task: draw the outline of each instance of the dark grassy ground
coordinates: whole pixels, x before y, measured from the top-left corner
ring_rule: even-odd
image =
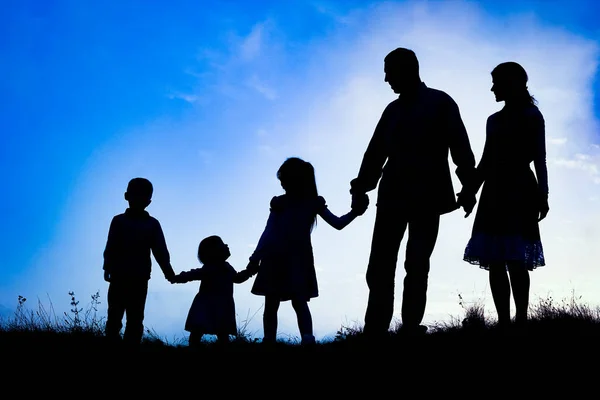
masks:
[[[341,389],[356,398],[367,389],[369,398],[388,397],[381,390],[400,395],[407,384],[427,393],[442,389],[452,391],[447,385],[466,386],[472,390],[479,385],[485,386],[489,395],[499,389],[493,382],[524,382],[532,390],[546,390],[557,396],[567,382],[567,375],[581,382],[567,390],[571,394],[589,384],[595,387],[597,378],[586,376],[596,374],[600,351],[600,309],[581,304],[573,299],[557,303],[551,299],[543,300],[531,307],[529,324],[524,328],[498,332],[494,321],[485,318],[483,306],[476,305],[465,308],[465,315],[430,327],[427,334],[417,337],[405,337],[395,326],[387,339],[373,343],[364,340],[360,326],[341,327],[334,339],[309,347],[303,347],[291,341],[283,341],[269,347],[243,333],[226,346],[207,341],[200,349],[189,349],[185,343],[169,344],[149,330],[138,350],[132,350],[106,342],[103,334],[104,320],[96,316],[97,297],[92,296],[92,304],[86,309],[80,308],[73,293],[71,314],[57,317],[40,306],[35,312],[25,308],[25,300],[21,298],[14,316],[0,323],[0,351],[6,384],[12,379],[31,378],[30,390],[41,389],[35,382],[48,381],[73,385],[121,382],[122,387],[145,389],[170,387],[174,393],[190,386],[218,386],[225,392],[245,388],[258,396],[282,396],[278,385],[286,385],[285,394],[314,389],[318,384],[338,394]],[[461,393],[456,394],[464,398],[473,393]]]

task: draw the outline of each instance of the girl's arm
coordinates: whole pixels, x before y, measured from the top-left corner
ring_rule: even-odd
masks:
[[[329,225],[338,230],[342,229],[352,222],[353,220],[357,218],[358,214],[353,210],[344,215],[340,217],[333,214],[328,208],[323,198],[320,198],[319,201],[323,203],[319,206],[318,216],[319,214]]]
[[[203,279],[204,273],[203,268],[195,268],[197,269],[192,269],[188,271],[185,271],[181,272],[174,277],[174,282],[179,283],[184,283]]]
[[[261,260],[267,248],[269,243],[272,242],[275,233],[274,228],[276,216],[276,212],[274,209],[276,199],[275,197],[271,200],[270,207],[270,213],[264,230],[253,253],[250,257],[250,261],[255,263]]]

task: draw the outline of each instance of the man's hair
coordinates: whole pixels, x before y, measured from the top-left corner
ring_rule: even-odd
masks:
[[[403,71],[410,71],[419,74],[419,63],[416,55],[414,51],[406,48],[399,47],[390,52],[384,59],[385,64],[393,69],[401,66]]]
[[[132,195],[150,199],[152,198],[153,190],[153,185],[147,178],[134,178],[129,181],[127,188],[127,192]]]

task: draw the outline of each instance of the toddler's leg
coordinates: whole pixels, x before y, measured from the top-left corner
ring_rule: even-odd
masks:
[[[263,327],[264,333],[263,342],[267,342],[274,343],[276,340],[277,324],[278,326],[277,315],[280,304],[280,300],[277,298],[266,296],[265,299],[265,307],[263,317]]]
[[[292,301],[292,305],[296,313],[299,329],[302,339],[302,344],[314,344],[315,340],[313,333],[313,328],[312,317],[308,306],[308,302],[304,300],[300,300],[294,299]]]

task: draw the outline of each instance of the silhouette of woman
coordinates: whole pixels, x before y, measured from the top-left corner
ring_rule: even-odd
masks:
[[[493,84],[491,88],[497,102],[505,101],[504,107],[487,119],[485,147],[473,183],[466,189],[475,195],[483,184],[471,236],[464,253],[464,260],[489,271],[489,282],[498,318],[498,326],[504,328],[510,324],[510,307],[511,287],[516,309],[515,323],[521,326],[526,322],[529,303],[530,277],[529,272],[545,264],[538,222],[545,218],[549,210],[545,139],[545,124],[544,119],[527,87],[528,76],[523,67],[516,62],[506,62],[498,65],[491,73]],[[530,166],[533,161],[535,176]]]
[[[313,332],[312,318],[308,305],[310,299],[319,296],[311,240],[311,232],[317,220],[317,216],[321,216],[329,225],[340,231],[358,216],[363,214],[368,206],[368,199],[339,218],[329,210],[323,197],[318,195],[313,165],[295,156],[285,160],[276,174],[286,194],[273,197],[270,202],[270,214],[265,228],[255,250],[250,258],[249,270],[258,272],[251,293],[265,296],[265,305],[263,317],[264,344],[276,342],[277,316],[280,302],[290,300],[296,315],[303,344],[315,344]]]

